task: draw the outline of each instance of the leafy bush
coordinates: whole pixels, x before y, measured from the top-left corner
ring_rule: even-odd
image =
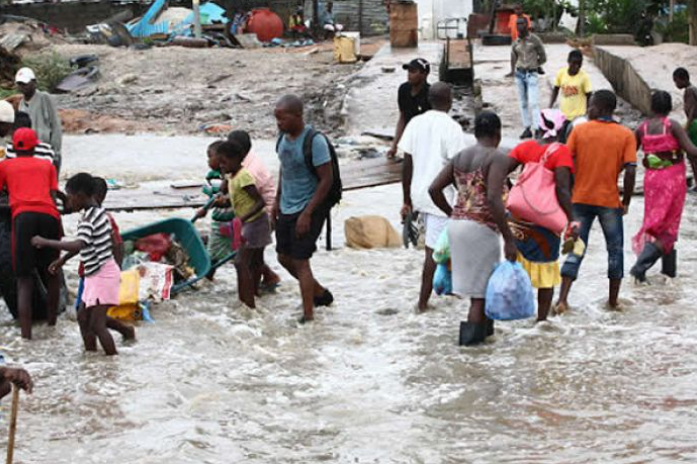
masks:
[[[53,52],[48,54],[43,54],[26,57],[22,60],[22,65],[30,68],[35,72],[39,89],[50,92],[54,91],[56,86],[68,75],[72,72],[69,60],[57,53]]]
[[[657,22],[655,26],[655,31],[664,36],[663,37],[665,42],[674,42],[689,43],[689,16],[686,10],[674,14],[673,22],[663,21]]]

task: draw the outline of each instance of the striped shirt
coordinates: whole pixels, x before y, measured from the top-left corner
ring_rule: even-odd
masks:
[[[35,148],[33,157],[46,160],[52,163],[55,157],[55,153],[49,144],[45,143],[39,143]],[[8,143],[6,146],[6,159],[16,158],[16,151],[15,151],[12,143]]]
[[[104,264],[113,258],[112,241],[112,231],[109,218],[105,210],[100,207],[89,207],[83,214],[78,224],[77,236],[78,240],[82,241],[85,245],[80,252],[81,261],[84,263],[86,276],[90,276],[98,272]]]

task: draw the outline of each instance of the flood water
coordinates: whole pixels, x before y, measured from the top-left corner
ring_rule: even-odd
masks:
[[[298,288],[285,272],[279,292],[262,298],[258,310],[242,309],[236,302],[234,268],[222,268],[215,284],[206,284],[152,310],[155,322],[138,324],[138,341],[130,346],[119,342],[119,357],[83,353],[77,324],[62,316],[55,330],[36,326],[34,342],[23,342],[8,313],[0,307],[0,341],[7,359],[29,369],[37,383],[34,395],[22,397],[17,438],[16,463],[264,463],[268,462],[405,463],[597,463],[694,462],[697,458],[697,349],[696,283],[697,197],[689,196],[679,247],[679,279],[667,286],[652,272],[654,286],[638,288],[628,283],[622,291],[622,312],[606,311],[606,257],[600,229],[593,229],[589,253],[571,297],[573,311],[542,325],[527,321],[497,324],[497,334],[481,347],[457,347],[458,322],[466,317],[468,302],[434,296],[432,312],[415,314],[422,254],[414,250],[355,251],[347,248],[319,252],[313,262],[317,277],[333,291],[337,301],[331,308],[320,309],[315,323],[299,327],[295,321],[301,312]],[[399,185],[349,193],[334,217],[334,242],[342,246],[343,220],[351,215],[383,214],[397,226],[401,197]],[[624,226],[626,243],[639,227],[643,203],[636,197]],[[156,220],[166,214],[117,214],[122,229]],[[635,261],[627,246],[625,270]],[[4,399],[2,424],[6,424],[9,401]],[[271,250],[266,251],[270,264],[280,271]],[[66,230],[74,231],[75,217],[66,219]],[[69,282],[75,284],[74,266],[68,269]],[[6,434],[0,430],[0,449],[6,445]]]

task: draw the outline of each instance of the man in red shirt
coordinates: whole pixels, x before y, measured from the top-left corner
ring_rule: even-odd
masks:
[[[52,164],[33,157],[34,151],[39,142],[36,132],[26,127],[16,130],[13,136],[13,144],[17,153],[17,158],[5,160],[0,165],[0,190],[7,188],[12,216],[12,248],[14,265],[18,288],[18,308],[22,337],[31,340],[32,306],[32,299],[35,271],[39,272],[47,283],[48,297],[48,305],[47,312],[49,325],[56,325],[60,282],[58,276],[49,274],[48,268],[51,263],[58,258],[58,252],[52,249],[35,249],[31,244],[31,239],[37,235],[60,240],[60,216],[55,202],[58,186],[56,169]]]

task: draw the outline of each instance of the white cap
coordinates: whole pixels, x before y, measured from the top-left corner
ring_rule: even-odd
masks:
[[[0,100],[0,123],[8,123],[13,124],[15,121],[15,111],[12,105],[8,102],[4,100]]]
[[[17,73],[15,78],[15,82],[18,83],[27,84],[36,79],[35,73],[29,68],[25,67],[20,69]]]

